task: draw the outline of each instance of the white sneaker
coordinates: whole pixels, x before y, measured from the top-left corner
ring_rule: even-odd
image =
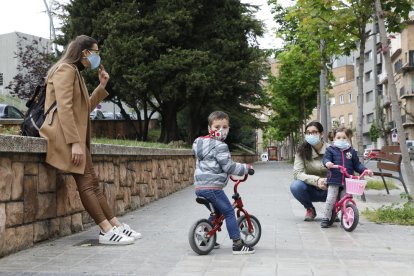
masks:
[[[131,228],[128,224],[123,223],[122,225],[117,228],[121,231],[121,233],[128,237],[131,237],[135,239],[135,240],[139,239],[143,238],[142,237],[141,233],[137,232]]]
[[[120,229],[114,226],[112,229],[105,233],[104,234],[101,230],[99,236],[99,244],[116,245],[124,245],[133,244],[134,242],[134,238],[126,236],[120,231]]]

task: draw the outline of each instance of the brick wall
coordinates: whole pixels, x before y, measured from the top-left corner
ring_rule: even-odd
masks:
[[[0,257],[34,245],[38,242],[49,239],[76,233],[93,224],[92,220],[83,207],[74,180],[70,174],[63,173],[44,163],[46,143],[44,139],[15,136],[0,135]],[[141,207],[186,187],[192,184],[195,162],[191,150],[141,148],[103,145],[92,145],[93,162],[102,188],[110,205],[118,216]],[[236,161],[252,163],[256,160],[256,156],[248,156],[238,155],[233,157]]]

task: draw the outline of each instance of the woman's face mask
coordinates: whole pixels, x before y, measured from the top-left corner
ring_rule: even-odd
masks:
[[[91,65],[91,69],[95,69],[99,67],[101,59],[99,55],[96,53],[89,51],[90,55],[87,58],[89,62]]]
[[[320,136],[316,134],[307,134],[306,136],[305,134],[305,139],[309,144],[313,146],[314,145],[318,144],[320,141]]]

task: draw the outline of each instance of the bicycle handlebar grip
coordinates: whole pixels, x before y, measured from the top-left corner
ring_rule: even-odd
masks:
[[[248,174],[250,175],[254,175],[255,171],[253,168],[249,168],[248,170]]]

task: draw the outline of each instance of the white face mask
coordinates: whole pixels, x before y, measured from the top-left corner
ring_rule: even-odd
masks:
[[[311,145],[315,145],[319,143],[320,141],[320,136],[318,135],[308,134],[304,136],[306,137],[305,138],[306,142],[310,144]]]
[[[350,144],[348,140],[335,140],[334,142],[334,146],[338,147],[340,149],[346,149],[350,147]]]

